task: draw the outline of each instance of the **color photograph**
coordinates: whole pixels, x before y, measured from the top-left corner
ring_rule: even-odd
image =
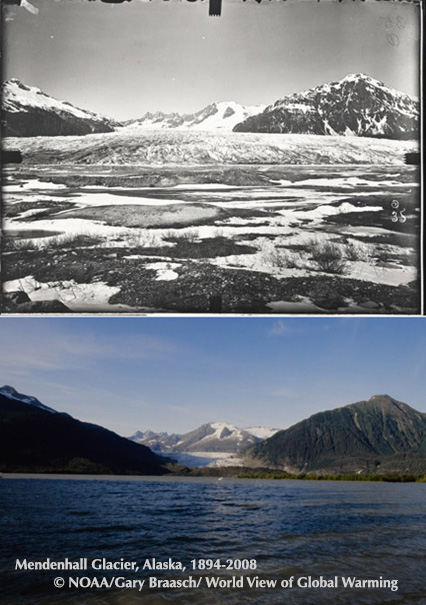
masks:
[[[10,314],[334,314],[414,315],[421,313],[420,279],[419,108],[421,6],[417,3],[338,0],[269,2],[224,1],[221,16],[209,17],[209,2],[176,1],[3,0],[4,47],[2,100],[3,162],[3,234],[2,265],[3,313]]]
[[[2,605],[196,604],[311,604],[418,605],[424,603],[424,562],[426,554],[426,449],[425,356],[426,324],[422,318],[213,318],[26,318],[0,319],[0,515],[1,521],[0,568]]]

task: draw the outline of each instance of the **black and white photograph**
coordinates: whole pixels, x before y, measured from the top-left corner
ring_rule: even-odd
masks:
[[[3,163],[3,218],[2,281],[4,313],[142,313],[414,314],[421,313],[419,165],[420,5],[414,2],[334,1],[245,2],[224,0],[221,16],[209,16],[208,2],[148,2],[137,0],[118,3],[83,0],[6,0],[3,4],[4,59],[2,99]]]
[[[291,317],[172,317],[4,317],[0,319],[0,580],[1,605],[223,605],[402,605],[425,604],[426,509],[426,321],[420,317]]]

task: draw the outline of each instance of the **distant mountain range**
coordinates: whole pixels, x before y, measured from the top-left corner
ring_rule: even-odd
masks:
[[[58,100],[46,94],[37,88],[27,86],[16,79],[10,79],[2,85],[2,106],[3,136],[27,137],[46,136],[83,135],[89,134],[113,132],[117,124],[116,122],[98,114],[78,108],[67,102]]]
[[[196,113],[182,115],[177,113],[165,114],[161,112],[151,113],[146,113],[142,118],[135,120],[131,120],[124,123],[125,128],[133,130],[138,129],[146,130],[169,129],[197,130],[210,131],[223,130],[232,131],[235,126],[244,120],[263,111],[265,105],[247,107],[231,101],[232,102],[216,102],[209,105]]]
[[[258,444],[249,447],[245,452],[250,461],[270,468],[281,469],[289,473],[312,472],[381,472],[422,473],[426,472],[426,414],[418,412],[406,404],[398,401],[387,395],[376,395],[367,401],[363,401],[333,410],[316,414]]]
[[[154,112],[145,114],[142,118],[121,123],[92,112],[75,107],[68,102],[55,99],[37,88],[27,86],[16,79],[8,80],[3,86],[3,136],[27,137],[69,135],[82,135],[94,133],[107,133],[116,130],[132,134],[146,130],[173,130],[219,132],[232,131],[237,132],[359,136],[395,139],[416,139],[419,135],[419,101],[410,96],[399,92],[364,74],[351,74],[339,81],[325,84],[300,93],[288,95],[268,106],[244,106],[233,101],[212,103],[198,112],[187,114]]]
[[[205,452],[209,453],[218,452],[236,454],[249,446],[275,434],[280,429],[274,429],[259,427],[240,429],[231,424],[225,423],[207,423],[194,430],[183,434],[169,434],[165,432],[156,433],[149,430],[144,432],[138,431],[128,439],[143,444],[158,452],[183,452],[187,453],[194,452]]]
[[[13,387],[5,386],[0,389],[0,472],[54,472],[116,474],[163,474],[167,471],[158,457],[146,447],[132,442],[100,426],[80,421],[46,406],[33,397],[20,394]]]
[[[268,106],[264,111],[247,119],[234,127],[234,132],[294,133],[299,134],[365,136],[370,137],[381,137],[393,139],[411,139],[419,136],[419,101],[406,94],[399,92],[364,74],[351,74],[339,81],[325,84],[300,93],[296,93],[285,97]]]

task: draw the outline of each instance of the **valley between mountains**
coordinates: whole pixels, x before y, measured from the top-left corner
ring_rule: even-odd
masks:
[[[4,171],[3,238],[3,311],[7,313],[316,313],[411,314],[419,311],[420,221],[418,152],[419,101],[364,74],[350,74],[341,80],[287,96],[266,106],[247,107],[234,102],[216,102],[193,114],[151,112],[124,124],[56,99],[13,78],[3,86],[4,146],[6,158],[22,159],[21,163],[8,163]]]
[[[384,477],[390,474],[401,476],[426,474],[426,415],[387,395],[376,395],[365,401],[318,413],[284,430],[255,427],[240,429],[226,423],[208,423],[193,431],[183,434],[155,433],[149,430],[136,432],[131,438],[124,438],[100,426],[79,421],[67,414],[46,406],[33,396],[23,395],[10,386],[0,388],[0,471],[6,473],[66,473],[159,475],[163,474],[234,475],[278,472],[291,477],[308,474],[313,477],[342,473],[349,476]]]

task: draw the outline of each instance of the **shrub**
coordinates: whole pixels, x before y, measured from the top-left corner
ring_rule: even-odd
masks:
[[[2,239],[4,248],[3,247],[4,252],[20,251],[31,250],[37,250],[41,247],[39,243],[31,239],[26,239],[8,236],[4,236]]]
[[[292,269],[299,268],[299,264],[294,254],[289,253],[289,251],[270,242],[262,240],[260,247],[263,263],[274,268],[285,269]],[[298,255],[300,261],[300,252]]]
[[[311,258],[316,262],[319,270],[328,273],[343,274],[346,267],[346,260],[340,246],[330,241],[325,241],[321,242],[315,240],[311,242],[310,247]]]
[[[192,243],[199,239],[199,229],[190,229],[186,228],[180,231],[175,230],[173,235],[167,238],[175,241],[182,240]]]
[[[78,248],[95,246],[103,240],[102,236],[96,234],[80,233],[69,233],[55,237],[45,242],[44,247],[49,248]]]
[[[270,259],[271,263],[275,266],[279,268],[298,269],[299,265],[295,258],[283,249],[276,248],[271,252]],[[300,253],[299,256],[300,259]]]
[[[364,248],[360,245],[350,240],[345,243],[344,248],[346,258],[351,261],[360,261],[367,260],[368,256]]]
[[[160,235],[154,231],[147,229],[136,229],[130,233],[128,231],[120,236],[120,241],[123,241],[123,247],[136,248],[152,248],[157,247],[164,246]]]

